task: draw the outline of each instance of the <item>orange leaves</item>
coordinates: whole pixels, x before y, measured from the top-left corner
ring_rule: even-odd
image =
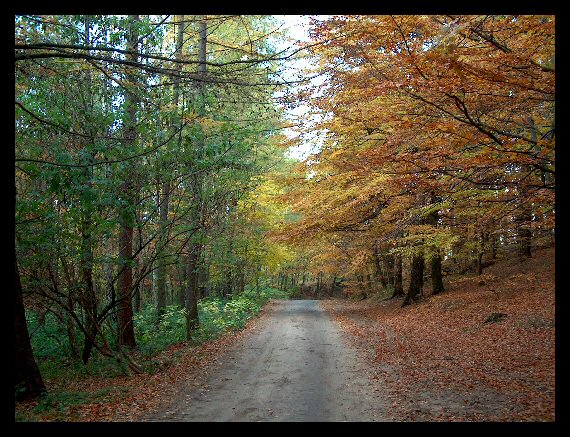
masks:
[[[361,16],[339,17],[316,24],[314,36],[324,44],[313,46],[313,53],[332,80],[315,88],[318,97],[306,103],[328,115],[313,128],[327,130],[324,145],[315,160],[304,170],[312,176],[296,187],[294,209],[303,216],[295,227],[284,231],[297,241],[313,242],[313,238],[326,238],[343,246],[347,266],[358,251],[367,248],[376,239],[390,238],[395,229],[407,231],[410,208],[421,206],[421,199],[432,192],[448,200],[439,216],[438,228],[447,230],[445,244],[467,233],[467,224],[488,225],[492,222],[496,232],[511,233],[508,216],[513,203],[526,202],[536,211],[546,211],[553,204],[554,172],[554,76],[549,66],[554,66],[554,34],[553,17],[531,16]],[[541,215],[537,227],[553,226],[554,217],[552,212]],[[414,243],[398,238],[401,246]],[[330,249],[329,256],[339,252]]]
[[[426,298],[416,306],[402,309],[399,301],[369,302],[327,302],[326,307],[369,359],[372,376],[394,401],[391,411],[393,420],[460,421],[554,421],[555,365],[554,316],[554,249],[545,249],[523,265],[517,260],[507,260],[490,267],[486,275],[451,279],[446,293]],[[508,317],[494,323],[483,323],[492,312],[504,312]],[[426,399],[431,401],[423,408],[420,416],[412,409]],[[485,285],[478,285],[482,277]]]

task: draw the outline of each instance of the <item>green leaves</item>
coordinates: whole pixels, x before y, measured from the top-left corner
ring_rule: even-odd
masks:
[[[273,96],[274,86],[243,87],[241,84],[267,83],[271,71],[279,69],[276,61],[241,63],[246,51],[249,60],[261,53],[272,55],[268,37],[273,33],[267,17],[208,17],[208,35],[206,40],[208,83],[200,84],[195,80],[198,34],[192,21],[200,17],[186,16],[182,59],[190,63],[174,63],[175,17],[140,16],[133,30],[139,35],[137,65],[124,65],[133,60],[133,53],[124,53],[129,44],[127,29],[134,21],[126,16],[17,16],[17,40],[42,46],[19,48],[16,69],[16,92],[21,106],[16,105],[16,157],[48,163],[20,162],[16,175],[17,247],[24,288],[36,292],[34,306],[50,306],[52,298],[76,300],[69,312],[85,312],[84,290],[94,290],[93,300],[100,309],[106,307],[117,269],[126,263],[133,267],[133,276],[148,274],[157,259],[185,258],[188,244],[204,244],[200,268],[208,266],[212,290],[225,281],[225,267],[243,275],[239,289],[263,275],[259,273],[264,262],[275,264],[286,257],[264,236],[283,211],[270,200],[257,201],[252,194],[269,167],[285,168],[278,133],[280,113]],[[236,296],[222,308],[203,307],[205,321],[210,317],[212,332],[239,328],[260,306]],[[148,344],[181,340],[182,314],[169,308],[158,332],[145,327],[147,318],[139,320],[141,341]],[[121,226],[132,226],[134,259],[120,260]],[[168,264],[169,287],[176,282],[172,264]],[[35,55],[42,49],[51,56],[31,59],[21,54]],[[150,292],[142,296],[143,306],[155,298]],[[178,71],[182,79],[161,73]]]

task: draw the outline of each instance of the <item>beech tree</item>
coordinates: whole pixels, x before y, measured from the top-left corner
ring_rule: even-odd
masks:
[[[320,119],[317,125],[326,135],[323,147],[299,167],[298,194],[291,196],[291,202],[303,217],[286,231],[292,242],[326,233],[338,241],[347,233],[353,244],[346,254],[367,248],[368,253],[377,250],[362,242],[390,243],[385,250],[412,258],[410,296],[420,292],[423,281],[418,275],[424,264],[419,254],[430,262],[434,292],[442,292],[440,253],[447,253],[462,240],[463,252],[454,255],[471,259],[476,256],[475,235],[500,234],[504,244],[511,238],[519,244],[521,256],[531,256],[531,229],[552,229],[555,179],[554,154],[554,17],[548,16],[337,16],[321,21],[314,20],[312,51],[317,61],[315,69],[328,79],[319,84],[302,88],[295,99],[310,106]]]
[[[271,17],[224,15],[96,16],[20,15],[15,18],[15,81],[16,301],[19,362],[25,362],[14,386],[34,397],[43,390],[26,331],[26,314],[57,314],[70,356],[87,364],[95,353],[118,361],[125,373],[142,371],[131,355],[138,345],[133,318],[152,308],[153,325],[158,331],[168,324],[165,315],[174,307],[186,316],[186,338],[193,341],[200,329],[199,300],[214,295],[227,302],[239,294],[271,284],[282,289],[302,289],[309,295],[355,294],[364,298],[378,292],[411,304],[429,288],[433,294],[445,292],[445,272],[453,267],[478,274],[513,247],[523,263],[542,239],[552,238],[555,225],[555,97],[554,16],[531,15],[336,16],[312,22],[312,41],[294,49],[278,50],[279,31]],[[305,50],[314,64],[303,78],[284,79],[285,63]],[[290,147],[320,131],[322,142],[303,163],[286,155]],[[310,109],[297,126],[298,140],[285,137],[285,110],[306,104]]]

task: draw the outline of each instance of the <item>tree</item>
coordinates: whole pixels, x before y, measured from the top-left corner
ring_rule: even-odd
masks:
[[[125,361],[136,371],[121,345],[134,346],[132,299],[138,311],[155,300],[159,308],[174,302],[174,291],[193,292],[188,309],[195,311],[202,292],[217,279],[216,265],[222,255],[220,243],[247,217],[236,204],[262,182],[259,176],[281,159],[280,116],[271,93],[282,84],[274,75],[282,58],[268,40],[275,30],[269,17],[211,16],[23,16],[16,16],[16,184],[19,192],[16,207],[16,245],[23,288],[33,312],[55,307],[66,325],[71,350],[82,355],[85,364],[95,352]],[[231,259],[239,288],[246,288],[254,237],[253,232],[236,242],[236,256]],[[165,288],[169,279],[179,290]],[[227,206],[233,205],[234,211],[228,216]],[[260,254],[267,249],[259,243]],[[187,274],[180,278],[177,269]]]
[[[169,176],[166,174],[162,176],[165,179],[162,184],[162,192],[160,198],[160,217],[159,221],[161,241],[160,245],[166,251],[169,224],[168,216],[171,186],[172,182]],[[158,261],[157,272],[156,271],[157,281],[156,287],[157,299],[157,306],[159,317],[163,312],[166,305],[166,290],[167,256],[166,252]],[[179,22],[176,26],[175,56],[178,61],[182,56],[182,50],[184,38],[184,30],[185,24],[184,15],[175,16],[175,20]],[[174,77],[173,82],[173,105],[177,108],[179,103],[180,89],[180,77]],[[178,63],[177,66],[179,73],[183,64]],[[180,148],[180,141],[181,137],[179,136],[178,145]],[[175,123],[180,123],[180,120],[176,120]],[[165,166],[167,171],[169,170],[168,166]]]
[[[518,241],[522,253],[528,253],[530,205],[537,211],[547,211],[553,215],[554,159],[554,18],[547,16],[336,16],[326,20],[314,22],[312,51],[318,62],[316,70],[328,79],[298,92],[297,100],[312,106],[319,121],[309,127],[323,130],[324,145],[300,170],[299,189],[292,203],[303,219],[286,231],[292,241],[325,233],[337,239],[350,234],[353,247],[346,254],[362,250],[362,241],[391,242],[404,254],[406,244],[417,249],[412,255],[413,296],[420,284],[421,252],[430,260],[434,293],[442,291],[440,253],[470,234],[471,230],[505,227],[505,218],[517,216],[515,230],[510,224],[501,230]],[[414,207],[415,198],[428,196],[437,193],[435,197]],[[415,224],[420,217],[431,217],[431,224]],[[404,229],[412,230],[404,240],[396,235]]]
[[[14,384],[16,400],[19,400],[36,397],[46,392],[46,389],[41,375],[33,355],[28,331],[22,294],[22,290],[17,262],[15,256],[14,291],[15,341],[14,370]]]
[[[121,187],[124,197],[125,210],[121,212],[120,251],[119,255],[121,272],[119,278],[119,302],[118,321],[119,329],[118,344],[131,347],[136,347],[133,322],[132,297],[133,293],[132,268],[131,263],[133,259],[132,249],[134,213],[134,194],[136,190],[136,169],[133,161],[129,161]],[[136,138],[137,109],[138,101],[136,94],[127,88],[125,98],[124,141],[126,148],[133,150]],[[128,25],[128,49],[133,53],[127,55],[127,59],[132,62],[137,63],[137,49],[139,37],[137,27],[139,20],[139,15],[130,15]],[[130,71],[127,75],[127,81],[134,85],[137,79],[134,73]]]

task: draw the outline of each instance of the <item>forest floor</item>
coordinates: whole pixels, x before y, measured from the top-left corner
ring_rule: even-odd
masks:
[[[402,299],[376,301],[372,298],[357,302],[332,300],[324,302],[324,306],[350,335],[361,356],[367,360],[374,378],[381,383],[391,401],[388,418],[400,421],[555,421],[555,256],[554,247],[533,252],[533,258],[522,262],[515,259],[500,261],[486,269],[481,276],[467,275],[447,278],[445,293],[434,296],[426,296],[409,306],[401,307]]]
[[[80,422],[114,422],[143,421],[152,412],[166,404],[183,390],[188,390],[199,386],[202,375],[209,369],[216,368],[220,365],[219,358],[242,337],[254,330],[270,305],[266,305],[257,316],[249,320],[243,331],[230,331],[216,339],[197,345],[185,342],[171,346],[152,358],[156,371],[151,374],[147,373],[115,376],[94,375],[78,378],[43,378],[49,393],[48,398],[17,402],[15,408],[17,421],[49,422],[53,421]]]
[[[229,415],[223,420],[310,420],[309,415],[286,416],[285,411],[248,409],[247,396],[240,401],[237,415],[215,406],[224,397],[214,392],[226,386],[238,391],[238,384],[251,388],[259,383],[248,376],[248,361],[252,367],[264,351],[244,349],[251,339],[266,337],[271,350],[283,363],[292,357],[303,358],[294,365],[302,370],[308,358],[317,360],[306,369],[315,379],[327,362],[345,373],[344,380],[330,381],[331,393],[340,394],[349,374],[357,390],[344,401],[363,407],[362,400],[374,398],[378,409],[360,420],[411,421],[553,421],[555,410],[555,293],[554,248],[536,251],[528,261],[505,260],[487,268],[482,276],[468,275],[445,278],[446,291],[441,295],[425,297],[402,309],[400,299],[380,301],[373,297],[363,301],[321,300],[318,304],[329,313],[319,313],[328,320],[327,335],[312,342],[321,348],[305,347],[303,338],[312,338],[315,330],[294,321],[295,314],[283,314],[282,326],[288,325],[292,338],[269,335],[284,302],[270,302],[243,330],[200,345],[179,344],[168,349],[154,359],[161,363],[154,374],[108,377],[94,376],[78,380],[46,381],[53,405],[40,400],[16,403],[16,415],[29,421],[103,421],[202,420],[188,414],[192,403],[203,397],[215,414]],[[299,369],[286,375],[278,361],[271,363],[266,360],[276,382],[267,377],[266,398],[291,394],[289,383],[299,376]],[[353,420],[352,415],[329,414],[311,413],[316,420]],[[331,347],[335,353],[323,361],[329,340],[334,337],[342,347]],[[235,358],[244,354],[245,369],[235,369]]]

